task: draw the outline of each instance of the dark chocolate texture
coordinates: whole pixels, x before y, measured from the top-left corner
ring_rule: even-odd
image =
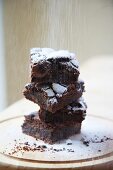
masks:
[[[65,50],[61,50],[57,51],[50,48],[31,48],[30,58],[31,74],[31,78],[30,82],[25,87],[23,93],[26,98],[32,101],[40,106],[40,110],[37,111],[29,115],[25,116],[25,119],[22,128],[23,133],[31,136],[37,139],[40,139],[48,143],[54,143],[62,139],[65,139],[75,134],[80,132],[82,122],[85,118],[86,114],[86,109],[87,107],[82,97],[81,97],[84,91],[84,82],[78,79],[80,73],[79,70],[79,65],[77,60],[75,54]]]
[[[74,84],[70,84],[67,86],[62,85],[55,83],[54,83],[51,85],[42,85],[40,86],[34,83],[30,83],[26,85],[24,90],[23,93],[26,98],[36,103],[42,108],[45,110],[49,110],[47,111],[55,113],[56,111],[61,109],[67,105],[71,103],[81,97],[84,90],[84,82],[82,81],[78,81]]]
[[[50,62],[51,61],[41,61],[37,63],[33,63],[31,66],[31,82],[42,83],[51,83],[53,82],[58,83],[62,83],[67,84],[72,83],[76,81],[77,81],[79,75],[79,71],[77,67],[75,67],[72,63],[68,61],[69,62],[60,62],[56,60],[54,62],[54,60]]]
[[[35,49],[31,52],[31,82],[42,83],[53,83],[51,82],[57,83],[61,83],[66,84],[73,83],[77,80],[80,73],[79,72],[79,67],[78,62],[74,54],[70,53],[67,51],[63,50],[59,51],[55,51],[51,49],[44,48],[42,49],[37,49],[39,48]]]
[[[58,122],[63,123],[67,121],[76,121],[81,123],[85,118],[86,114],[86,109],[87,107],[84,101],[82,100],[84,99],[79,99],[78,101],[74,101],[74,102],[66,106],[60,110],[59,110],[54,113],[52,113],[46,110],[40,109],[38,113],[39,113],[39,118],[46,123],[50,123],[53,122],[51,123]]]
[[[81,123],[73,121],[70,122],[70,121],[63,124],[61,123],[57,123],[53,124],[49,123],[45,123],[38,118],[38,117],[34,119],[34,114],[30,114],[32,115],[25,116],[25,118],[24,122],[22,126],[22,129],[23,133],[24,133],[33,137],[37,139],[40,139],[44,141],[45,142],[52,144],[60,140],[65,139],[66,139],[71,136],[75,134],[80,132],[81,127]]]

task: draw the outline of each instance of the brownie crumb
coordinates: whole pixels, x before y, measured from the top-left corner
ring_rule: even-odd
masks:
[[[88,139],[87,139],[86,135],[84,138],[83,136],[81,140],[84,145],[89,146],[90,143],[102,143],[109,140],[109,141],[112,140],[113,140],[112,138],[105,136],[104,135],[101,139],[99,136],[95,135],[94,138]]]
[[[54,151],[59,152],[59,149],[54,149]]]
[[[100,143],[104,142],[103,138],[102,140],[101,138]]]
[[[42,145],[42,148],[45,149],[48,147],[46,145]]]
[[[86,138],[82,138],[81,140],[84,145],[88,147],[90,142],[91,141],[84,139]]]
[[[83,141],[83,144],[87,146],[89,146],[89,141]]]
[[[40,149],[41,147],[41,145],[39,145],[36,147]]]
[[[33,145],[36,146],[37,146],[35,142]]]
[[[100,148],[98,151],[99,152],[101,152]]]
[[[45,144],[40,145],[34,142],[35,143],[27,142],[29,141],[24,142],[20,142],[22,141],[18,139],[17,141],[16,138],[14,141],[14,145],[10,152],[8,152],[8,147],[4,148],[4,149],[3,153],[6,154],[11,155],[9,156],[16,154],[17,156],[19,152],[23,155],[24,153],[29,152],[36,152],[34,151],[43,152],[50,151],[51,153],[60,152],[75,152],[75,150],[69,147],[72,147],[70,146],[57,148],[56,149],[54,145],[52,146],[48,146]],[[92,138],[88,139],[87,136],[83,136],[80,141],[83,142],[81,143],[87,147],[92,143],[92,144],[94,143],[95,145],[99,143],[101,144],[102,143],[107,141],[111,141],[113,140],[112,138],[108,136],[104,136],[100,138],[100,137],[96,135]],[[72,145],[72,141],[67,140],[66,143],[68,145]],[[102,152],[102,150],[97,148],[97,152]],[[11,143],[8,144],[11,145]]]
[[[26,145],[29,145],[29,143],[27,142],[23,143]]]
[[[72,145],[72,142],[69,138],[66,142],[67,145]]]
[[[74,152],[74,150],[72,149],[67,149],[68,152]]]

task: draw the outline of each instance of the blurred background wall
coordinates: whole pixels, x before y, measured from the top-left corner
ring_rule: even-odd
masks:
[[[4,47],[4,37],[3,22],[3,1],[0,0],[0,111],[4,109],[6,106],[6,81],[5,62]]]
[[[7,105],[11,104],[22,97],[22,90],[24,86],[29,80],[29,49],[32,47],[51,47],[57,49],[67,49],[76,53],[81,64],[89,58],[99,55],[113,55],[113,0],[3,0],[3,17],[4,25],[3,23],[4,31],[5,62],[6,78],[7,82],[6,83]]]

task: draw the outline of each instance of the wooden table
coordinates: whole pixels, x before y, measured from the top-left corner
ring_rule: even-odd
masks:
[[[67,146],[65,141],[59,144],[54,145],[53,147],[58,147],[62,146],[69,147],[74,147],[74,153],[69,153],[65,152],[57,153],[45,152],[43,153],[35,152],[33,154],[26,152],[23,157],[20,153],[20,155],[11,155],[13,156],[8,155],[8,152],[3,153],[5,147],[9,150],[11,150],[13,146],[12,142],[15,138],[25,140],[29,140],[34,142],[34,139],[25,135],[24,137],[20,129],[21,124],[23,120],[23,115],[29,113],[38,109],[37,105],[25,99],[20,100],[8,108],[0,114],[0,170],[5,170],[3,169],[11,170],[16,169],[20,170],[41,169],[84,169],[96,169],[96,170],[100,169],[113,170],[113,141],[111,140],[106,141],[101,144],[96,143],[92,144],[87,147],[82,144],[80,139],[85,135],[92,138],[96,135],[99,135],[101,140],[101,137],[110,135],[110,138],[113,138],[113,104],[112,100],[113,96],[113,77],[111,76],[113,72],[113,58],[96,59],[96,58],[89,61],[82,66],[81,71],[81,75],[84,79],[86,84],[86,88],[87,92],[84,96],[88,104],[88,109],[87,113],[88,115],[86,119],[83,123],[82,129],[80,134],[70,139],[74,142],[72,146]],[[42,141],[38,141],[39,143]]]

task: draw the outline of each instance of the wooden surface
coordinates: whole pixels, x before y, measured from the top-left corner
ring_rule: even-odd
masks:
[[[52,147],[56,149],[62,148],[66,148],[66,151],[52,153],[51,151],[39,152],[29,152],[27,151],[23,154],[19,152],[10,156],[8,153],[11,153],[15,145],[15,139],[17,140],[16,145],[19,146],[19,143],[26,143],[24,142],[35,143],[41,145],[45,144],[41,141],[35,141],[35,139],[26,135],[22,134],[21,127],[24,117],[21,115],[26,114],[37,109],[37,106],[23,98],[22,100],[15,104],[5,111],[0,116],[0,137],[1,135],[0,142],[0,168],[4,170],[4,168],[8,167],[8,170],[13,169],[33,169],[31,168],[38,169],[42,168],[47,169],[47,168],[52,169],[57,168],[61,170],[62,168],[71,169],[71,168],[78,169],[91,169],[93,166],[93,169],[102,169],[104,165],[107,169],[113,169],[113,144],[112,140],[106,141],[102,143],[91,143],[88,147],[81,142],[81,139],[85,136],[89,140],[94,139],[96,135],[100,138],[98,140],[102,140],[105,136],[113,139],[113,119],[103,118],[98,116],[90,115],[89,112],[86,119],[83,123],[81,133],[75,136],[70,138],[73,144],[70,146],[66,145],[66,141],[65,140],[60,143],[53,145],[47,145],[48,149]],[[67,152],[68,149],[74,149],[74,152]],[[97,151],[101,149],[101,152]]]
[[[112,91],[113,83],[113,76],[111,76],[113,72],[113,59],[109,57],[106,58],[89,60],[81,69],[81,77],[84,77],[85,82],[87,91],[84,96],[88,104],[88,109],[87,113],[88,115],[86,119],[83,123],[81,134],[71,139],[77,144],[73,144],[75,150],[74,155],[68,155],[66,152],[65,155],[57,155],[47,154],[50,156],[46,156],[47,152],[45,152],[45,156],[37,153],[38,154],[25,154],[22,158],[22,155],[13,155],[13,157],[8,156],[4,155],[4,154],[0,154],[0,169],[4,170],[7,166],[7,170],[16,169],[22,170],[27,169],[58,169],[79,169],[84,170],[88,169],[93,170],[102,170],[100,169],[113,170],[113,144],[112,140],[103,142],[101,147],[101,144],[95,143],[87,147],[81,144],[80,140],[84,135],[90,138],[95,137],[92,135],[97,135],[101,137],[105,136],[113,138],[113,106],[112,102],[113,96],[113,89]],[[21,100],[10,107],[0,114],[0,136],[2,136],[0,139],[0,149],[1,153],[2,153],[4,149],[4,145],[8,147],[9,150],[14,146],[10,144],[17,136],[17,140],[21,135],[21,140],[23,140],[23,135],[21,132],[20,127],[22,123],[24,114],[28,114],[33,111],[38,109],[37,105],[24,99]],[[34,141],[34,139],[24,135],[25,140]],[[97,151],[101,149],[101,152],[97,152]],[[107,81],[105,80],[107,76]],[[54,156],[55,158],[51,157]]]

